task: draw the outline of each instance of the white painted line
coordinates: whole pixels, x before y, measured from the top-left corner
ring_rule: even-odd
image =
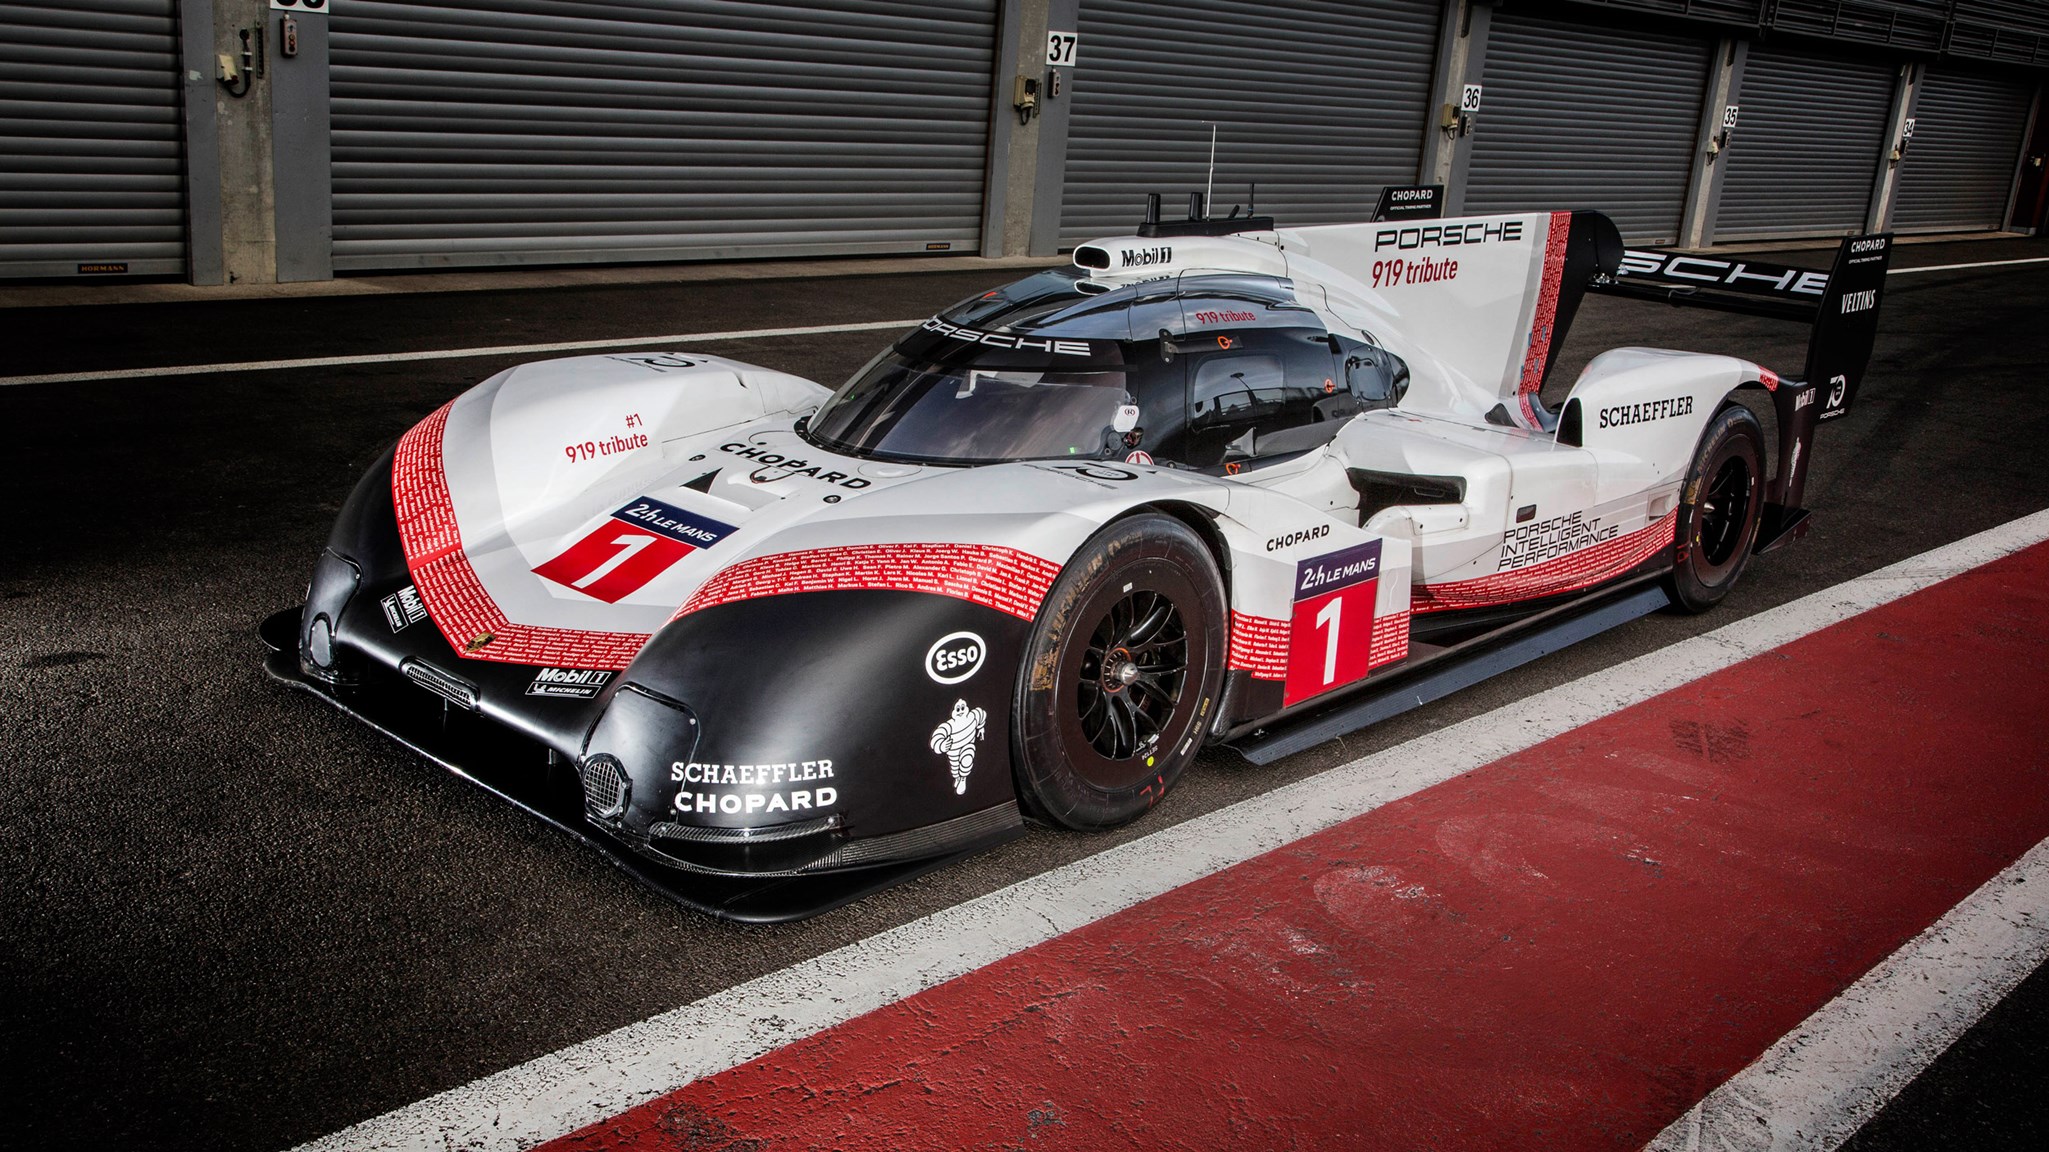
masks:
[[[0,386],[10,386],[175,377],[258,371],[273,371],[417,361],[540,354],[590,350],[644,348],[784,337],[908,328],[923,322],[922,318],[834,325],[748,330],[611,339],[244,362],[233,362],[0,377]],[[2049,262],[2049,257],[1892,269],[1890,275]]]
[[[1900,275],[1925,272],[1946,271],[2043,263],[2049,263],[2049,257],[2037,257],[2020,259],[1899,268],[1888,269],[1888,275]]]
[[[1268,793],[1159,831],[659,1015],[377,1117],[301,1147],[326,1152],[416,1149],[513,1152],[556,1138],[774,1050],[1343,821],[2048,538],[2049,512],[2045,510]]]
[[[1828,1003],[1647,1144],[1649,1152],[1834,1149],[1842,1144],[2049,956],[2049,841],[2045,839]]]
[[[170,377],[449,359],[475,358],[610,349],[635,349],[798,336],[908,328],[924,322],[922,318],[846,324],[745,330],[547,343],[261,361],[172,366],[5,377],[0,377],[1,386]]]

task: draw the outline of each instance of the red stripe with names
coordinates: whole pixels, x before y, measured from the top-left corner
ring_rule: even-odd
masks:
[[[406,433],[396,448],[391,481],[398,532],[414,582],[429,615],[455,652],[467,659],[605,670],[624,669],[650,638],[644,633],[584,631],[512,623],[489,595],[465,553],[447,482],[444,459],[444,437],[452,400]]]

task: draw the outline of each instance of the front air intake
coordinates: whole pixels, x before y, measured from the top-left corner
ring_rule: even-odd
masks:
[[[454,705],[470,711],[477,710],[478,691],[475,686],[455,675],[417,658],[407,658],[402,662],[400,671],[410,681]]]
[[[630,798],[631,782],[619,761],[610,755],[598,754],[584,760],[579,769],[587,812],[594,818],[614,820],[625,812]]]
[[[1111,264],[1110,255],[1107,250],[1089,245],[1084,245],[1075,250],[1073,258],[1076,266],[1093,269],[1108,269]]]

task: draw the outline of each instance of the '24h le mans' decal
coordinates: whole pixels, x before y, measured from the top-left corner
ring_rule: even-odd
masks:
[[[641,588],[693,551],[714,545],[736,528],[642,496],[610,515],[606,520],[559,555],[534,569],[539,576],[611,604]]]
[[[1306,560],[1297,565],[1283,705],[1287,706],[1365,677],[1369,670],[1381,543],[1377,540]]]

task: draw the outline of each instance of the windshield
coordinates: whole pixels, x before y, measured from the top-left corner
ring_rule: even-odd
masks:
[[[1097,458],[1118,442],[1112,428],[1119,406],[1130,403],[1122,370],[983,368],[908,362],[885,353],[841,388],[810,421],[806,434],[826,448],[847,453],[935,463],[979,463],[1078,456]]]

